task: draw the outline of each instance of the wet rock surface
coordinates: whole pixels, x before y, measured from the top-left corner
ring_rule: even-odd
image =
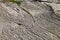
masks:
[[[60,40],[60,19],[56,14],[55,16],[55,12],[52,6],[46,3],[40,2],[42,3],[38,2],[28,1],[24,1],[19,7],[17,4],[13,3],[9,2],[11,3],[0,3],[0,40]]]

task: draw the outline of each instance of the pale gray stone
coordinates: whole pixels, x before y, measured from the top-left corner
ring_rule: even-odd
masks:
[[[19,7],[17,4],[13,3],[9,2],[11,3],[0,3],[0,40],[60,40],[60,17],[59,19],[58,14],[56,17],[55,12],[54,10],[56,10],[52,8],[55,8],[49,4],[41,2],[27,1],[28,0],[24,1]]]

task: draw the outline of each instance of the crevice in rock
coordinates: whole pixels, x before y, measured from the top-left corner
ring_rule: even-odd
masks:
[[[22,25],[24,24],[17,23],[15,24]]]
[[[37,2],[43,2],[52,3],[52,2],[41,0],[32,0],[35,2],[39,1]]]
[[[34,18],[30,12],[25,9],[21,7],[20,8],[26,12],[28,13],[26,14],[28,14],[32,17],[34,24],[35,22]]]

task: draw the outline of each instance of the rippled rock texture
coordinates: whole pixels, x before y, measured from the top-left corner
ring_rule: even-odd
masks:
[[[60,19],[56,14],[55,16],[55,12],[53,8],[54,7],[50,7],[52,6],[46,3],[40,2],[42,3],[38,2],[28,1],[24,1],[19,7],[17,4],[13,3],[9,2],[11,3],[0,3],[0,40],[60,40]]]

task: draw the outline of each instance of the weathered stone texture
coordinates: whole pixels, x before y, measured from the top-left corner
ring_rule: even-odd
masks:
[[[0,3],[0,40],[60,40],[60,18],[59,17],[55,15],[55,11],[53,10],[55,10],[53,6],[49,4],[41,2],[42,3],[38,2],[32,2],[34,1],[30,2],[32,1],[24,1],[19,7],[17,4],[13,3]]]

